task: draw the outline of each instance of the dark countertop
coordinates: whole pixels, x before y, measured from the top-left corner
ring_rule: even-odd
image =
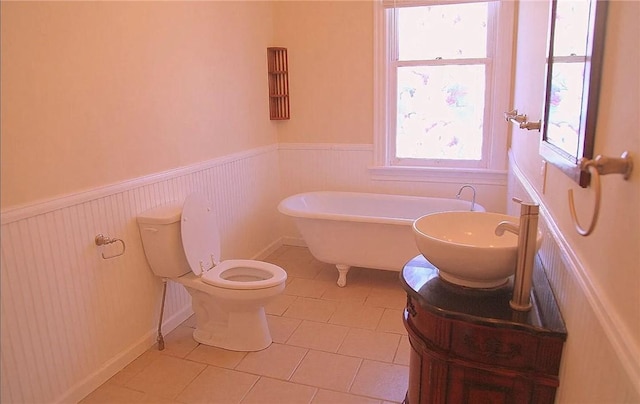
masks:
[[[421,307],[441,316],[493,327],[516,329],[535,334],[544,334],[558,336],[566,339],[566,329],[542,265],[537,257],[534,269],[532,295],[532,309],[526,312],[522,312],[511,309],[509,305],[513,287],[511,278],[506,285],[493,289],[473,289],[452,284],[441,279],[438,275],[438,270],[420,254],[406,264],[400,274],[400,281],[407,294],[417,300]]]

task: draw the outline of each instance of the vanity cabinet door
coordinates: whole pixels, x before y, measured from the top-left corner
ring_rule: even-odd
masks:
[[[480,326],[437,317],[410,302],[404,312],[404,323],[408,333],[410,344],[409,384],[405,404],[553,404],[558,383],[556,375],[537,372],[533,369],[545,368],[546,361],[531,357],[530,349],[537,346],[529,335],[524,337],[516,332]],[[537,354],[542,354],[553,349],[543,349]],[[522,364],[523,355],[529,360]]]
[[[438,353],[431,347],[426,347],[431,344],[422,336],[416,333],[412,326],[407,327],[410,346],[409,380],[407,393],[405,404],[443,404],[447,403],[446,391],[448,375],[448,361],[446,357]],[[405,326],[408,317],[407,310],[405,310]]]
[[[409,373],[408,388],[405,403],[419,403],[420,392],[422,381],[422,357],[420,353],[411,345],[410,353],[409,368],[410,369]]]
[[[512,295],[511,285],[491,290],[476,290],[451,285],[439,279],[436,268],[419,255],[402,269],[400,281],[407,294],[407,302],[402,318],[411,344],[408,388],[405,404],[553,404],[559,383],[558,374],[563,347],[567,333],[543,267],[539,259],[533,278],[534,283],[531,313],[514,312],[509,305]]]
[[[520,377],[516,374],[505,374],[462,366],[451,365],[449,368],[449,380],[447,390],[447,403],[480,403],[503,404],[524,404],[531,403],[532,391],[533,387],[531,381],[527,381],[524,377]]]
[[[459,359],[483,364],[522,370],[534,370],[538,348],[539,338],[526,333],[505,329],[496,329],[488,327],[478,326],[463,321],[452,321],[451,343],[450,352],[454,353]]]

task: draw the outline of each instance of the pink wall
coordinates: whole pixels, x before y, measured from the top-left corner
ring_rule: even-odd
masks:
[[[556,168],[550,165],[545,172],[541,171],[543,161],[538,152],[539,135],[513,128],[511,149],[515,161],[549,210],[555,223],[572,251],[584,267],[586,282],[594,289],[597,298],[605,308],[606,316],[619,325],[615,331],[632,352],[640,353],[640,293],[640,176],[637,160],[640,155],[640,137],[637,132],[640,125],[640,83],[638,73],[640,66],[640,51],[636,41],[640,36],[640,2],[612,1],[609,5],[594,155],[617,157],[627,149],[636,160],[634,171],[628,182],[619,175],[602,176],[602,195],[600,215],[597,226],[590,236],[582,237],[574,230],[569,211],[567,189],[574,189],[575,202],[581,224],[585,226],[590,222],[596,192],[592,188],[582,189]],[[546,44],[541,32],[548,19],[548,2],[521,1],[519,5],[518,47],[514,93],[514,104],[533,121],[541,118],[544,99],[544,71]]]
[[[304,143],[339,143],[372,144],[373,137],[373,3],[369,1],[286,1],[274,3],[275,29],[275,39],[278,45],[289,48],[291,103],[291,120],[282,123],[278,129],[279,142]]]
[[[373,143],[373,4],[368,1],[292,1],[288,2],[236,1],[226,2],[1,2],[1,199],[3,210],[171,169],[274,143],[344,143],[347,151],[365,155],[357,160],[347,153],[338,160],[355,171],[327,166],[328,159],[309,160],[306,150],[282,149],[277,157],[292,154],[292,159],[275,158],[267,168],[304,158],[315,176],[333,188],[345,184],[362,187],[371,175],[366,169],[372,151],[354,147]],[[552,166],[542,175],[537,134],[512,128],[511,145],[514,161],[542,198],[570,251],[582,264],[589,290],[618,328],[615,343],[627,344],[629,352],[640,352],[640,318],[636,310],[640,304],[640,176],[638,164],[629,182],[612,175],[603,178],[602,210],[599,224],[592,236],[582,239],[573,229],[567,207],[566,189],[575,188],[580,217],[585,220],[590,212],[593,189],[581,190]],[[611,1],[595,153],[615,156],[628,149],[637,160],[640,153],[639,49],[635,40],[640,36],[640,2]],[[535,121],[541,117],[544,91],[544,59],[547,17],[547,1],[519,1],[517,71],[512,104]],[[291,121],[268,121],[266,49],[269,45],[289,47],[291,99]],[[599,388],[578,383],[564,386],[568,396]],[[571,329],[570,339],[590,339],[592,329]],[[566,366],[576,373],[583,364],[577,361]],[[324,172],[336,169],[340,178]],[[616,375],[595,373],[610,380]],[[579,304],[573,301],[563,302],[570,307]],[[397,182],[406,189],[412,184]],[[430,190],[442,185],[427,184]],[[302,167],[298,164],[284,174]],[[638,375],[637,369],[625,374]]]
[[[266,48],[272,40],[272,4],[265,2],[1,2],[2,84],[1,202],[3,209],[174,168],[276,142],[276,127],[268,118],[266,67]]]

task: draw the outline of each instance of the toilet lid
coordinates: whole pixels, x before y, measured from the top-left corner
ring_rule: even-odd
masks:
[[[193,193],[186,197],[183,206],[181,218],[181,235],[183,247],[187,260],[193,273],[199,276],[205,271],[220,262],[220,239],[217,225],[211,203],[207,199],[203,194]]]

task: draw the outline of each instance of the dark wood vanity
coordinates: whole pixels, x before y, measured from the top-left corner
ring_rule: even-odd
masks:
[[[411,346],[409,385],[405,402],[409,404],[454,403],[553,403],[559,382],[558,375],[563,346],[567,333],[546,276],[539,261],[535,263],[532,297],[532,309],[527,312],[514,311],[509,307],[512,291],[512,284],[490,290],[472,289],[454,285],[440,279],[436,269],[421,254],[407,263],[400,275],[401,284],[407,293],[407,304],[403,315]]]

